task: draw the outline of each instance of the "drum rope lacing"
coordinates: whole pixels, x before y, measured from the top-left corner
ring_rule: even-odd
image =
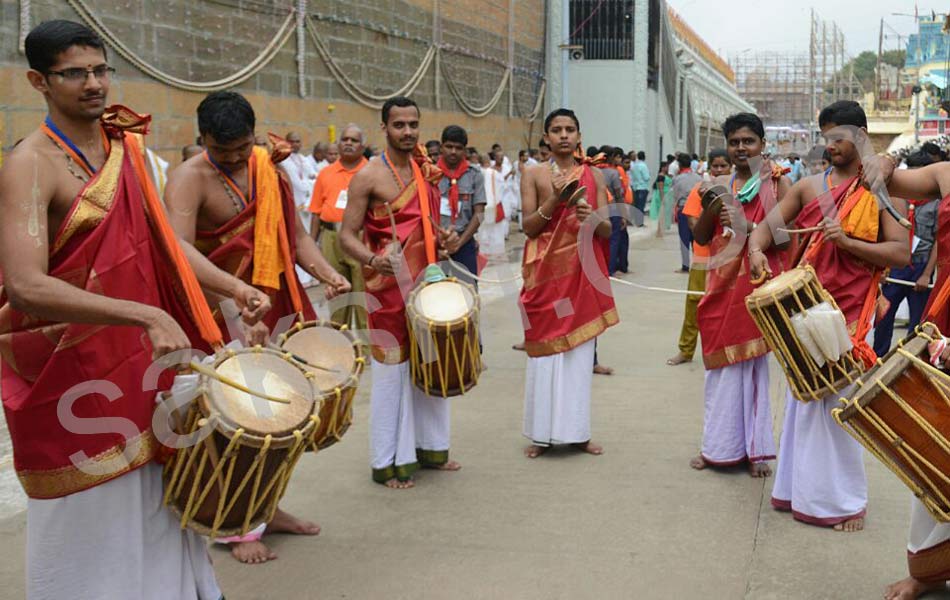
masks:
[[[942,504],[938,504],[891,456],[881,450],[871,437],[849,419],[842,418],[845,408],[839,407],[832,410],[832,416],[839,425],[889,468],[916,496],[936,520],[950,523],[950,500],[919,465],[921,464],[943,481],[945,485],[950,485],[950,476],[944,473],[906,441],[899,436],[868,403],[860,403],[854,398],[850,400],[840,398],[841,402],[852,408],[870,424],[880,437],[887,441],[913,470],[917,476],[927,484]],[[946,453],[950,454],[950,441],[878,376],[871,382],[887,395],[903,413]],[[950,376],[907,350],[902,339],[895,351],[930,378],[941,398],[950,409]],[[934,338],[926,333],[927,326],[937,328],[928,322],[916,328],[916,336],[934,342]],[[858,379],[858,386],[868,384]]]

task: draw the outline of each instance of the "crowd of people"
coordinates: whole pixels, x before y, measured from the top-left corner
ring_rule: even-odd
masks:
[[[370,388],[370,472],[372,480],[393,490],[412,488],[418,468],[452,473],[462,466],[451,458],[450,401],[424,393],[412,380],[405,283],[422,281],[436,262],[477,286],[482,256],[506,258],[505,238],[515,229],[523,232],[521,305],[526,355],[523,434],[529,441],[523,455],[536,460],[556,444],[597,456],[605,450],[591,438],[591,375],[610,371],[597,363],[596,339],[620,321],[608,278],[628,271],[629,229],[647,227],[647,213],[661,236],[675,220],[681,241],[681,272],[688,273],[685,315],[674,365],[691,360],[700,341],[706,375],[700,453],[689,463],[697,471],[745,463],[752,477],[767,477],[777,456],[772,506],[806,523],[852,533],[864,529],[868,494],[861,446],[831,419],[838,393],[805,404],[788,395],[778,448],[772,432],[766,342],[744,304],[759,280],[808,264],[841,310],[862,356],[875,356],[863,340],[872,325],[879,281],[888,267],[874,343],[879,355],[890,346],[895,310],[906,296],[914,324],[925,314],[942,328],[950,325],[950,309],[925,305],[934,273],[939,287],[950,274],[939,267],[941,198],[950,193],[950,170],[925,151],[907,157],[905,170],[889,157],[865,158],[867,120],[858,103],[843,101],[824,107],[819,118],[828,166],[817,172],[793,155],[785,161],[765,156],[765,128],[756,114],[734,114],[723,123],[724,150],[667,158],[654,179],[643,151],[581,145],[581,124],[573,111],[561,107],[546,116],[538,149],[521,150],[513,163],[497,143],[484,154],[471,146],[464,127],[449,124],[438,139],[419,144],[423,113],[411,98],[386,100],[379,115],[386,148],[368,150],[364,127],[348,123],[333,144],[318,143],[304,156],[301,136],[257,138],[255,110],[240,93],[209,93],[197,107],[198,143],[183,149],[183,164],[167,169],[141,142],[152,124],[147,116],[107,103],[112,71],[103,42],[92,30],[67,20],[39,24],[25,39],[29,81],[48,106],[48,117],[9,156],[0,173],[0,254],[7,349],[0,364],[4,410],[13,442],[14,464],[28,499],[27,591],[34,598],[167,597],[213,599],[221,596],[202,538],[163,508],[160,442],[152,430],[156,385],[141,385],[157,359],[178,351],[217,352],[225,343],[265,344],[287,319],[316,320],[304,282],[322,281],[336,321],[368,332]],[[913,598],[950,580],[950,525],[937,523],[918,501],[912,511],[908,578],[887,589],[888,600]],[[320,526],[277,509],[270,521],[241,536],[222,539],[244,563],[263,562],[276,556],[261,540],[268,531],[316,535]],[[914,202],[912,236],[864,185],[873,183]],[[61,415],[123,421],[123,432],[77,427]],[[167,369],[156,386],[167,390],[179,380]],[[948,349],[933,360],[950,360]]]

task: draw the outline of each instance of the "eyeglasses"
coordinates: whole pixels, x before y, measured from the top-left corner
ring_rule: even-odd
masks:
[[[115,68],[105,64],[93,67],[83,68],[79,67],[66,69],[57,71],[47,71],[47,76],[54,75],[58,76],[64,81],[70,83],[80,83],[85,81],[88,77],[90,73],[99,81],[103,81],[108,79],[116,72]]]

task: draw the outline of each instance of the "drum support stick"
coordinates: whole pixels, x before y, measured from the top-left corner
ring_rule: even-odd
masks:
[[[916,283],[911,281],[899,279],[888,277],[886,277],[885,280],[887,283],[892,283],[905,286],[911,287],[915,287]],[[931,290],[934,286],[932,283],[927,286]]]
[[[234,388],[251,395],[273,402],[285,404],[291,404],[290,400],[269,395],[263,392],[256,391],[229,378],[220,374],[213,369],[209,368],[194,361],[189,364],[192,370],[217,380],[223,384]]]
[[[325,372],[338,373],[339,370],[316,364],[288,351],[277,344],[272,343],[268,343],[267,347],[281,353],[289,356],[294,360],[308,367],[311,367]]]

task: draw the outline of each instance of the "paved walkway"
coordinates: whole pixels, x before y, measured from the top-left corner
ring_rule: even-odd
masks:
[[[598,457],[556,450],[534,461],[523,458],[521,430],[525,356],[509,348],[522,337],[515,296],[498,297],[484,308],[483,326],[487,372],[472,394],[453,400],[453,457],[465,465],[459,473],[422,472],[414,490],[392,491],[370,482],[367,427],[369,377],[363,380],[355,409],[355,423],[341,444],[317,456],[303,457],[282,506],[297,514],[320,521],[324,531],[315,540],[288,535],[268,538],[281,558],[265,565],[239,566],[222,548],[211,551],[228,600],[276,598],[537,599],[879,599],[884,585],[905,575],[904,549],[910,494],[883,466],[868,458],[871,501],[866,531],[846,535],[797,523],[786,514],[771,511],[768,501],[772,480],[752,480],[741,468],[731,472],[693,471],[686,463],[696,453],[701,432],[703,367],[699,362],[672,368],[663,363],[675,352],[683,297],[615,286],[622,323],[600,338],[600,361],[617,369],[614,376],[594,379],[593,431],[607,453]],[[685,287],[685,277],[672,272],[679,259],[674,235],[658,241],[647,235],[633,242],[630,280],[667,287]],[[22,597],[25,518],[22,513],[0,520],[0,581],[5,597]],[[773,376],[773,419],[781,424],[784,382]]]

